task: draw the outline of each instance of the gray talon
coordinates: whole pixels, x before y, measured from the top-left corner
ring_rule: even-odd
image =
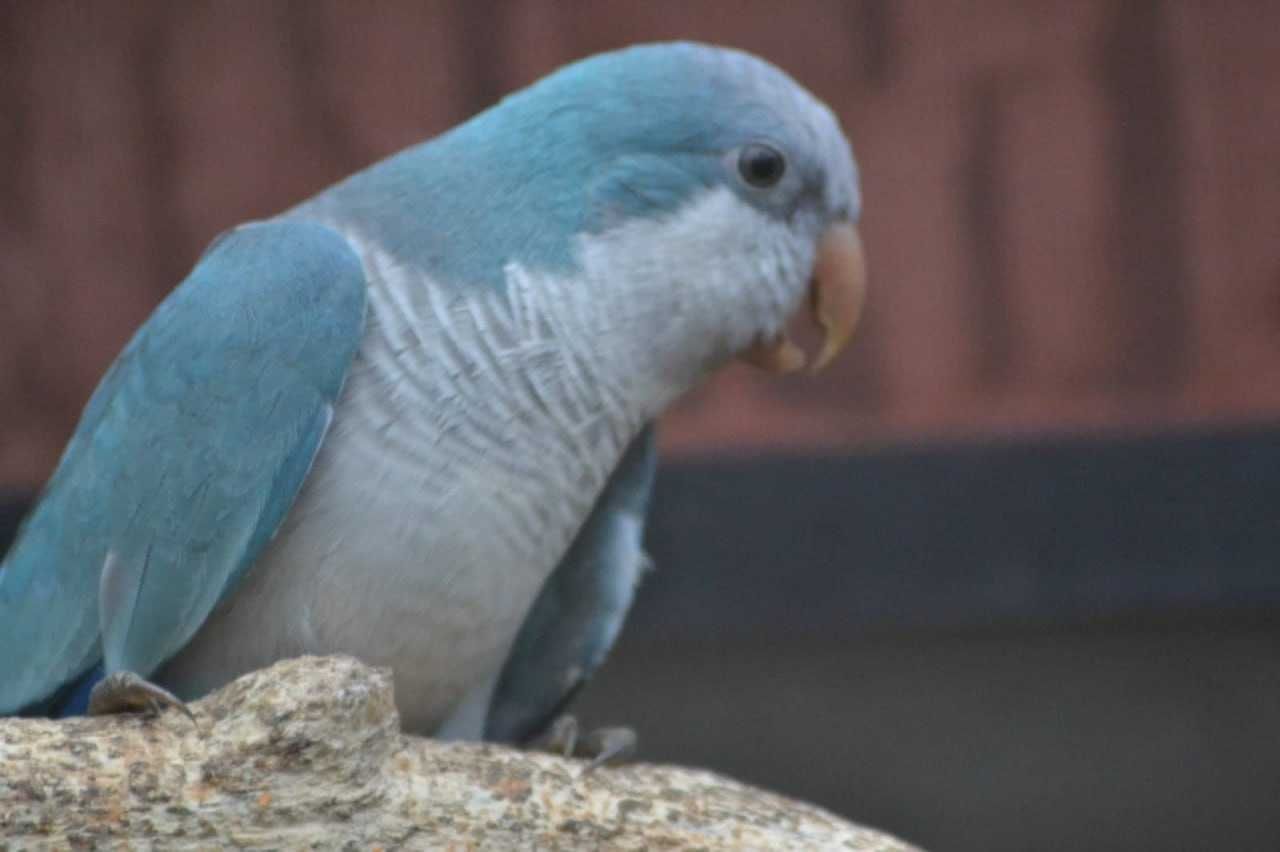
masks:
[[[585,739],[582,745],[582,751],[592,759],[583,771],[584,775],[590,773],[604,765],[627,760],[635,754],[638,742],[638,738],[634,730],[626,727],[607,727],[593,730]]]
[[[90,694],[88,712],[92,716],[128,713],[149,713],[157,716],[166,709],[176,709],[183,713],[195,724],[195,716],[187,705],[166,689],[149,682],[132,672],[122,671],[107,676],[94,687]]]
[[[547,752],[558,754],[566,758],[572,758],[577,747],[579,734],[579,726],[575,717],[571,715],[562,715],[555,720],[549,729],[540,745]]]
[[[532,744],[531,748],[567,758],[580,757],[590,759],[583,771],[584,775],[604,765],[624,760],[635,754],[638,740],[636,733],[628,727],[609,727],[596,729],[582,737],[579,722],[574,716],[567,714],[557,718],[544,735]]]

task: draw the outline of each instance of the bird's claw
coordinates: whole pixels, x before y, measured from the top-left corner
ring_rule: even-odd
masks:
[[[90,694],[88,709],[88,715],[109,715],[127,713],[147,713],[157,716],[166,709],[177,709],[195,723],[195,716],[185,703],[167,690],[150,682],[131,672],[122,671],[113,673],[95,685]]]
[[[558,754],[566,758],[572,758],[575,752],[579,731],[579,726],[575,717],[571,715],[561,715],[555,720],[541,739],[535,743],[535,748],[553,754]]]
[[[582,774],[587,774],[604,765],[623,762],[635,755],[639,738],[633,729],[621,726],[594,728],[582,742],[581,751],[591,758]]]
[[[587,758],[589,762],[583,770],[584,775],[592,772],[602,766],[627,759],[635,753],[638,741],[636,733],[628,727],[607,727],[595,729],[583,736],[578,721],[574,716],[566,714],[559,717],[554,721],[544,736],[533,745],[537,749],[568,758],[577,757]]]

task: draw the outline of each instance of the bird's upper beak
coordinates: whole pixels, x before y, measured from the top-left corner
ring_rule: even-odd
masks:
[[[861,313],[866,291],[866,264],[860,235],[852,223],[841,222],[830,225],[819,242],[808,301],[814,320],[823,331],[824,339],[810,369],[815,372],[829,364],[852,337]],[[772,339],[759,341],[741,355],[742,359],[760,368],[779,373],[791,372],[806,366],[807,354],[782,331]]]

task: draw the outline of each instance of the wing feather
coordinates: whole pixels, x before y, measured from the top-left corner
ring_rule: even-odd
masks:
[[[218,239],[187,278],[140,329],[95,392],[53,478],[0,569],[0,714],[22,711],[45,702],[105,658],[106,671],[125,669],[147,676],[185,644],[279,528],[304,481],[332,417],[333,408],[364,331],[366,284],[359,257],[343,237],[322,225],[277,220],[241,227]]]
[[[485,739],[508,742],[524,742],[538,735],[551,723],[605,659],[622,626],[647,563],[641,540],[656,464],[654,428],[650,425],[633,441],[561,563],[550,576],[520,630],[496,688],[486,725]]]

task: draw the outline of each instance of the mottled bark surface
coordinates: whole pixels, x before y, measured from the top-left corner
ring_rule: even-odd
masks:
[[[345,658],[302,658],[248,675],[195,705],[198,725],[173,712],[156,719],[132,717],[65,720],[0,720],[0,848],[98,847],[117,843],[168,848],[729,849],[788,849],[909,850],[901,841],[846,822],[826,812],[698,770],[638,765],[581,774],[583,763],[489,745],[447,744],[401,734],[388,673]]]

